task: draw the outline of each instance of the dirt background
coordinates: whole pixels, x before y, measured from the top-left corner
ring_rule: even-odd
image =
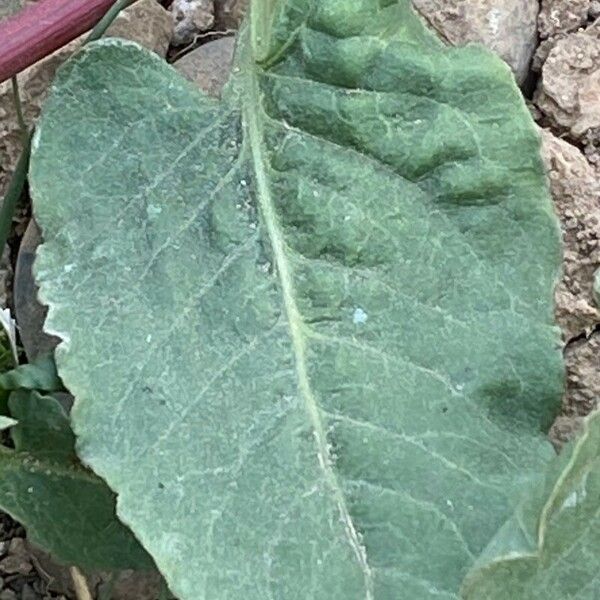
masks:
[[[556,210],[562,226],[564,245],[563,275],[556,289],[556,317],[563,334],[567,381],[562,409],[549,434],[557,449],[576,434],[583,417],[597,407],[600,394],[600,0],[412,0],[418,11],[448,44],[483,43],[509,63],[541,132],[543,153]],[[235,33],[248,0],[140,0],[119,17],[109,33],[137,41],[173,63],[180,72],[208,92],[217,96],[229,73],[233,52]],[[0,264],[0,304],[10,307],[17,319],[21,342],[30,359],[52,347],[56,341],[41,333],[45,311],[36,301],[36,290],[31,275],[31,263],[40,240],[36,225],[31,222],[29,200],[25,193],[18,208],[8,248]],[[0,600],[76,599],[70,571],[29,545],[22,527],[0,512]],[[158,577],[124,573],[113,579],[101,574],[88,574],[91,593],[98,600],[157,600],[160,586]],[[26,122],[34,124],[56,69],[81,43],[77,40],[19,76]],[[9,85],[0,83],[0,198],[4,193],[21,148],[19,130]],[[36,0],[0,0],[0,19],[6,17]]]

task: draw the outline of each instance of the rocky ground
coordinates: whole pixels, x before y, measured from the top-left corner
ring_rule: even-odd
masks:
[[[511,67],[541,131],[543,153],[557,213],[562,226],[565,247],[563,275],[556,292],[556,315],[563,334],[568,383],[561,412],[550,433],[557,447],[574,435],[583,417],[597,405],[600,392],[600,0],[412,0],[416,8],[447,43],[457,45],[479,41],[500,55]],[[210,93],[217,96],[229,73],[236,31],[248,0],[141,0],[121,15],[110,33],[138,41],[173,63],[182,74]],[[20,325],[22,341],[30,357],[54,342],[41,334],[44,312],[37,303],[29,265],[39,239],[25,198],[16,217],[9,252],[5,253],[0,270],[0,301],[15,311]],[[70,573],[27,545],[23,529],[3,515],[0,519],[0,600],[74,598]],[[25,72],[20,78],[26,121],[34,123],[57,67],[79,46],[78,40]],[[4,192],[20,150],[20,136],[9,87],[0,84],[0,198]],[[106,597],[125,600],[155,600],[158,594],[156,581],[124,574]],[[34,0],[0,0],[0,18]],[[106,578],[90,577],[93,593],[101,600],[108,587]]]

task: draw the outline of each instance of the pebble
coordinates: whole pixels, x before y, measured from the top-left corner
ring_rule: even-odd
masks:
[[[234,53],[235,41],[234,37],[225,37],[200,46],[177,61],[173,66],[188,79],[193,82],[210,95],[218,96],[229,76]]]
[[[25,584],[21,592],[21,600],[37,600],[40,598],[29,584]]]
[[[10,555],[0,561],[0,572],[8,574],[15,574],[26,575],[30,573],[32,569],[32,566],[30,562],[22,556]]]
[[[180,46],[194,43],[198,35],[211,29],[215,21],[214,5],[213,0],[174,0],[170,8],[172,14],[174,27],[174,32],[172,41],[175,46]]]

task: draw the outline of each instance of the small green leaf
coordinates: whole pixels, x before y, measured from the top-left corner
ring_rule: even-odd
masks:
[[[56,353],[59,373],[76,399],[72,415],[80,455],[119,495],[118,516],[134,530],[180,600],[207,598],[346,600],[456,599],[463,577],[513,511],[524,488],[537,483],[554,453],[543,435],[561,400],[564,371],[551,300],[560,262],[559,232],[546,185],[536,128],[506,65],[481,48],[448,49],[413,14],[409,0],[255,0],[251,6],[251,25],[241,33],[235,74],[220,103],[197,92],[162,61],[131,44],[110,39],[84,49],[59,75],[34,141],[31,180],[36,216],[45,233],[36,268],[42,300],[49,306],[48,329],[65,340]]]
[[[0,508],[26,526],[29,538],[62,562],[93,570],[152,569],[153,563],[134,537],[115,517],[115,497],[103,481],[82,467],[76,460],[67,418],[58,402],[50,397],[44,397],[34,392],[20,391],[12,394],[9,404],[20,420],[12,429],[16,450],[0,447]]]
[[[65,391],[57,372],[55,362],[53,356],[49,355],[38,358],[35,362],[18,366],[14,369],[5,373],[0,374],[0,389],[9,391],[21,389],[51,392]]]
[[[587,419],[582,435],[566,449],[548,470],[546,486],[527,499],[489,547],[467,579],[464,591],[465,600],[563,600],[570,598],[581,600],[597,600],[600,592],[600,412]]]
[[[71,429],[68,417],[60,403],[50,396],[43,396],[38,393],[25,390],[20,390],[12,393],[9,399],[9,407],[12,416],[18,420],[18,424],[10,431],[17,452],[27,453],[36,458],[71,464],[77,463],[77,456],[75,452],[75,437]]]

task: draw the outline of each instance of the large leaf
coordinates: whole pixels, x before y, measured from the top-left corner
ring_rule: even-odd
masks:
[[[19,421],[12,429],[15,451],[0,446],[0,507],[26,526],[30,538],[63,562],[91,569],[153,569],[153,563],[134,537],[115,517],[115,496],[102,480],[83,468],[76,459],[68,418],[57,401],[50,397],[40,395],[36,392],[22,390],[13,393],[9,402],[13,416]]]
[[[506,525],[481,558],[477,567],[468,577],[465,587],[465,597],[469,600],[563,600],[570,597],[579,600],[597,600],[600,594],[600,412],[596,414],[585,423],[584,431],[577,441],[565,450],[549,471],[546,486],[526,500],[514,516]]]
[[[31,178],[36,214],[46,239],[37,261],[37,276],[49,313],[47,329],[65,340],[56,353],[60,376],[77,398],[73,413],[79,455],[119,493],[118,513],[148,549],[179,598],[312,599],[456,598],[463,577],[513,510],[524,486],[535,483],[553,453],[543,434],[563,390],[558,334],[552,323],[552,291],[559,263],[559,235],[546,187],[534,125],[506,66],[481,48],[447,49],[424,27],[405,0],[292,0],[252,3],[251,26],[241,35],[235,76],[220,104],[197,92],[157,58],[128,43],[110,40],[85,49],[59,76],[35,139]]]

